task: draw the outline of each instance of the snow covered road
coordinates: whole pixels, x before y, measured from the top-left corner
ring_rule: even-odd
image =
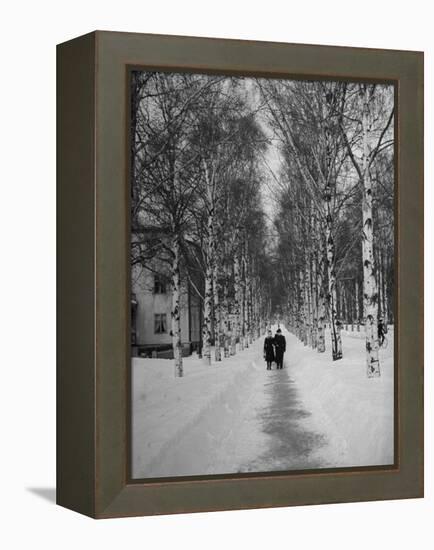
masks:
[[[133,478],[163,477],[292,470],[356,465],[387,464],[393,462],[393,387],[392,364],[393,344],[382,361],[384,371],[381,379],[366,379],[363,353],[364,341],[344,334],[344,360],[332,363],[328,353],[322,354],[305,347],[292,335],[285,332],[288,343],[284,370],[267,371],[262,356],[262,338],[235,356],[205,367],[199,359],[189,358],[185,361],[185,377],[180,379],[174,378],[172,360],[133,359],[133,445],[132,470]]]

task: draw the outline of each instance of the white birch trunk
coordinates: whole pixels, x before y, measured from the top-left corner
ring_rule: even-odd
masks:
[[[318,318],[317,335],[317,351],[321,353],[325,352],[325,333],[326,311],[324,284],[324,238],[320,235],[321,245],[317,247],[317,286],[319,294]]]
[[[314,348],[313,337],[313,319],[312,296],[312,275],[310,258],[309,253],[307,253],[306,264],[307,279],[306,283],[307,289],[306,287],[307,293],[307,307],[309,330],[308,339],[308,343],[310,347]]]
[[[338,282],[336,282],[337,294],[339,307],[337,312],[338,316],[338,318],[342,323],[344,318],[343,311],[343,300],[342,283],[338,284]]]
[[[235,255],[234,262],[234,305],[236,320],[236,324],[235,337],[239,342],[239,348],[240,350],[244,349],[242,331],[242,294],[241,281],[240,264],[239,259],[237,255]]]
[[[212,183],[209,179],[207,169],[205,169],[207,188],[208,210],[207,228],[206,249],[205,291],[203,309],[203,316],[202,339],[203,342],[202,357],[205,364],[211,365],[211,330],[212,326],[213,296],[213,282],[215,254],[214,229],[214,207],[213,200]]]
[[[256,277],[251,278],[251,309],[252,315],[251,326],[251,330],[252,340],[256,340],[259,336],[258,329],[258,298],[259,290]]]
[[[332,360],[338,360],[342,358],[342,346],[340,332],[337,326],[337,298],[336,287],[335,264],[335,252],[334,241],[332,233],[331,198],[331,194],[330,185],[328,185],[325,193],[326,209],[326,238],[327,260],[328,282],[328,294],[329,316],[331,332],[332,348]]]
[[[357,278],[355,280],[355,309],[356,319],[357,331],[360,332],[360,307],[359,286],[359,282]]]
[[[211,365],[211,328],[212,306],[213,299],[212,282],[212,268],[208,265],[206,269],[205,278],[205,291],[203,313],[202,340],[203,344],[202,353],[204,364]]]
[[[346,289],[345,282],[342,286],[342,310],[343,318],[345,321],[345,330],[348,330],[348,316],[349,318],[348,312],[348,308],[346,292]]]
[[[381,311],[384,322],[387,327],[388,321],[388,299],[387,295],[388,291],[387,282],[387,254],[384,248],[380,248],[380,263],[379,267],[381,275]]]
[[[359,300],[359,283],[357,277],[355,280],[355,311],[356,323],[359,323],[360,319]]]
[[[299,321],[300,339],[304,345],[307,345],[306,320],[305,322],[304,296],[304,278],[303,271],[300,267],[299,274],[299,293],[298,295]]]
[[[308,303],[307,280],[308,275],[307,270],[306,260],[305,259],[304,271],[302,276],[303,278],[303,304],[304,338],[304,346],[310,345],[310,335],[309,316]]]
[[[215,359],[217,362],[221,361],[221,309],[219,297],[218,267],[217,261],[214,261],[213,282],[213,300],[214,322],[214,335],[215,355]]]
[[[372,183],[369,168],[369,151],[368,147],[369,137],[369,108],[368,87],[361,85],[361,91],[363,99],[362,122],[363,148],[362,164],[363,186],[362,213],[362,248],[363,270],[363,287],[365,318],[366,348],[366,356],[367,376],[371,378],[380,376],[379,350],[378,333],[378,320],[377,316],[378,306],[378,296],[377,285],[375,276],[374,253],[373,246],[374,234],[372,204]]]
[[[316,218],[315,216],[313,202],[310,203],[310,224],[308,241],[309,245],[309,271],[310,307],[311,315],[310,319],[311,325],[311,345],[314,350],[317,346],[317,335],[318,313],[317,279],[317,274],[316,255],[314,252],[314,245],[316,229]]]
[[[229,329],[229,303],[228,290],[229,276],[227,266],[225,263],[224,274],[223,298],[223,302],[221,314],[222,318],[222,325],[224,353],[224,357],[226,358],[230,356],[230,352],[231,336]]]
[[[248,270],[247,275],[247,279],[246,283],[247,289],[247,301],[248,299],[247,308],[247,319],[248,327],[247,325],[249,344],[251,345],[253,342],[254,320],[253,297],[253,291],[251,275]]]
[[[250,294],[250,310],[251,314],[250,325],[250,332],[251,344],[256,338],[256,302],[254,296],[254,281],[253,279]]]
[[[173,238],[172,249],[173,254],[171,275],[172,291],[171,325],[172,344],[174,359],[175,377],[183,377],[183,363],[181,337],[180,310],[180,295],[181,291],[180,268],[180,254],[179,237],[176,233]]]
[[[381,318],[383,311],[383,300],[382,277],[381,251],[378,244],[374,243],[374,254],[376,270],[376,280],[378,296],[377,309],[377,314],[378,318]]]
[[[383,275],[384,293],[383,291],[384,299],[384,321],[386,325],[386,327],[389,321],[389,315],[388,292],[388,261],[387,252],[383,258]]]
[[[318,304],[317,281],[317,260],[316,256],[312,250],[312,314],[312,332],[313,348],[316,349],[318,342]]]
[[[243,296],[243,327],[244,345],[247,349],[249,346],[249,322],[248,318],[249,312],[248,287],[248,283],[247,262],[246,257],[244,254],[242,258],[243,270],[242,284]]]

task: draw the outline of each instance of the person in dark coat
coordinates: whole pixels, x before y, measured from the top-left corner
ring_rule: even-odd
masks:
[[[277,364],[277,369],[283,369],[283,360],[284,354],[286,350],[286,340],[284,336],[281,332],[281,328],[278,328],[275,335],[274,339],[276,364]]]
[[[382,318],[379,318],[378,323],[378,338],[381,346],[383,345],[385,338],[385,334],[387,331],[387,330]]]
[[[274,338],[273,338],[271,330],[269,330],[267,335],[264,341],[264,358],[267,364],[267,370],[271,370],[271,366],[273,361],[275,361],[274,344]]]

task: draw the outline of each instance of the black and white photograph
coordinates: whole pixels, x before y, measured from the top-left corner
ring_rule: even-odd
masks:
[[[2,523],[0,546],[6,549],[117,550],[141,545],[156,550],[293,550],[401,550],[434,548],[434,337],[434,245],[434,184],[434,36],[430,3],[420,0],[404,6],[390,0],[343,4],[341,0],[296,2],[248,0],[142,2],[137,0],[59,3],[23,0],[3,4],[2,61],[2,349]]]
[[[129,125],[131,357],[131,430],[130,471],[132,480],[197,476],[312,471],[341,468],[392,467],[396,464],[394,330],[395,314],[395,86],[392,82],[274,78],[133,69],[129,70]]]

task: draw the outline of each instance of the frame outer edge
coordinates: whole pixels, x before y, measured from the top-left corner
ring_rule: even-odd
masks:
[[[57,364],[56,445],[57,477],[56,501],[59,505],[95,518],[95,367],[94,334],[95,311],[94,306],[94,274],[95,248],[94,244],[95,202],[94,198],[95,136],[95,34],[91,33],[57,46]]]
[[[124,327],[126,320],[124,273],[125,243],[123,239],[125,183],[123,177],[126,160],[122,143],[125,120],[125,107],[122,103],[122,67],[149,62],[151,66],[186,69],[191,58],[191,69],[238,73],[244,66],[251,74],[272,58],[273,64],[267,72],[282,75],[292,58],[295,73],[304,67],[307,75],[312,74],[319,78],[327,76],[324,68],[328,59],[336,71],[332,78],[343,76],[378,79],[383,73],[393,80],[405,79],[405,72],[415,78],[411,94],[416,119],[423,113],[423,55],[417,52],[279,44],[212,39],[202,39],[97,31],[94,40],[96,63],[94,69],[95,101],[92,119],[95,123],[95,178],[95,233],[89,239],[98,241],[98,255],[94,250],[96,265],[96,310],[92,310],[95,332],[95,353],[92,374],[92,410],[94,425],[94,454],[89,457],[93,470],[93,507],[90,515],[97,517],[116,517],[230,509],[239,509],[415,497],[423,495],[423,448],[419,444],[423,435],[423,352],[419,346],[424,340],[420,331],[417,336],[416,377],[412,386],[416,393],[407,413],[406,434],[417,425],[416,445],[402,470],[387,472],[353,472],[282,477],[278,479],[224,479],[160,483],[128,484],[125,474],[126,452],[126,432],[123,413],[125,405],[123,362],[125,350],[119,348],[128,344]],[[417,126],[413,126],[412,135],[417,132],[413,159],[409,161],[408,167],[414,169],[418,179],[413,182],[417,213],[423,207],[423,142]],[[423,308],[419,298],[411,307],[412,317],[423,330]],[[421,234],[413,258],[422,262],[423,252]],[[423,219],[412,218],[413,231],[423,231]],[[424,283],[421,263],[411,279]],[[83,419],[89,423],[91,416],[88,410]]]

